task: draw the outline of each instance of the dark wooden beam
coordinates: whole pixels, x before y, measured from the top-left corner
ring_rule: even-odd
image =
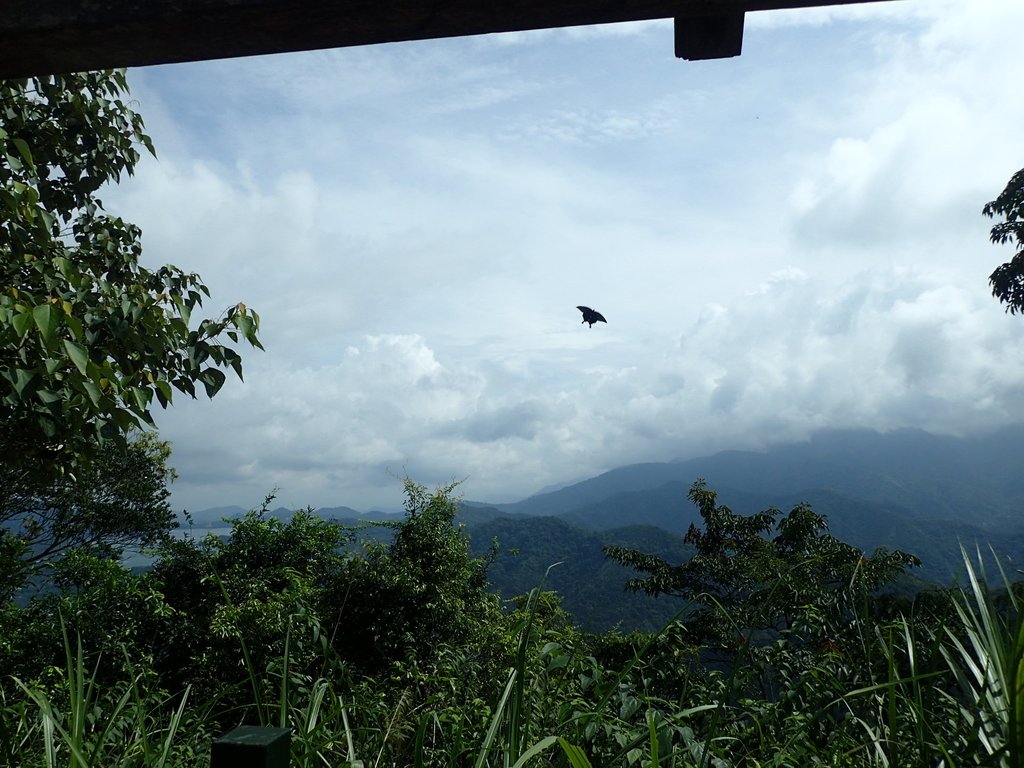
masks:
[[[727,33],[734,39],[737,18],[742,38],[742,16],[749,11],[886,1],[882,0],[0,0],[0,78],[118,67],[124,67],[532,29],[596,24],[674,17],[682,27],[683,52],[698,55],[724,49],[722,41],[709,43],[707,37]],[[708,18],[729,19],[724,27]]]
[[[705,14],[699,13],[675,18],[675,56],[689,60],[700,60],[732,57],[741,55],[745,14],[742,10],[728,13]]]

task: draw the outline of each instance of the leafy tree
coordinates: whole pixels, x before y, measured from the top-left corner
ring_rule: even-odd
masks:
[[[126,546],[153,546],[176,526],[175,516],[168,503],[169,485],[176,475],[167,463],[171,447],[150,433],[138,433],[124,446],[108,441],[88,464],[74,475],[54,475],[45,485],[26,463],[11,456],[0,462],[0,597],[11,594],[39,566],[50,564],[72,550],[87,550],[95,556],[117,558]]]
[[[165,617],[167,624],[173,621],[171,610],[149,580],[139,577],[115,559],[98,557],[86,550],[73,550],[53,565],[51,576],[52,591],[37,594],[22,608],[10,604],[6,627],[0,619],[0,632],[7,642],[0,644],[0,663],[8,676],[12,674],[29,679],[61,667],[65,658],[64,632],[81,639],[94,678],[107,682],[120,676],[128,658],[138,661],[148,657],[152,630],[159,617]],[[0,680],[0,696],[11,683],[9,679]]]
[[[212,398],[225,381],[224,367],[242,375],[241,355],[221,341],[243,339],[258,348],[259,315],[239,302],[217,317],[191,325],[192,313],[210,293],[198,276],[169,265],[152,270],[140,266],[140,228],[104,212],[98,190],[132,172],[140,158],[139,145],[154,152],[141,118],[127,103],[128,86],[123,70],[0,81],[0,440],[7,455],[37,457],[39,470],[72,467],[95,453],[97,445],[108,438],[124,446],[129,430],[154,423],[150,409],[155,399],[164,408],[172,402],[174,389],[194,397],[200,384]]]
[[[286,634],[294,622],[306,629],[318,628],[325,601],[342,568],[344,547],[351,540],[351,530],[321,519],[309,510],[297,510],[287,522],[266,514],[273,498],[270,494],[260,508],[233,522],[230,536],[222,539],[212,534],[199,541],[191,538],[168,540],[162,548],[160,558],[146,577],[150,587],[163,594],[171,611],[170,620],[156,622],[151,641],[155,665],[165,679],[180,687],[189,682],[208,696],[227,685],[240,683],[247,675],[239,661],[243,647],[252,669],[262,673],[270,659],[280,658]],[[300,663],[315,663],[311,651]],[[298,637],[292,636],[292,651],[298,646]]]
[[[1017,251],[1011,260],[997,267],[989,279],[993,294],[998,300],[1006,305],[1006,310],[1012,314],[1024,311],[1024,168],[1014,174],[1001,194],[994,200],[987,203],[983,209],[983,214],[994,219],[998,216],[1004,219],[992,227],[990,234],[990,241],[996,244],[1004,244],[1008,242],[1016,245]]]
[[[404,480],[406,518],[388,525],[394,532],[392,543],[368,542],[363,555],[350,558],[331,598],[338,617],[336,644],[342,656],[363,670],[374,671],[387,667],[390,663],[434,658],[442,646],[473,646],[494,652],[497,643],[489,643],[501,624],[498,597],[487,590],[487,557],[474,557],[462,526],[453,525],[459,507],[452,496],[456,483],[430,491],[409,479]]]
[[[609,547],[604,550],[609,557],[644,574],[626,583],[628,589],[655,595],[673,595],[694,601],[696,607],[686,622],[699,638],[732,644],[745,642],[753,632],[768,630],[779,632],[807,631],[809,625],[833,627],[850,618],[847,594],[866,596],[892,581],[908,567],[920,564],[915,556],[899,551],[877,550],[870,556],[828,534],[825,518],[803,503],[784,516],[774,507],[750,516],[740,516],[717,502],[717,494],[700,479],[690,487],[688,498],[697,506],[705,527],[690,526],[684,541],[695,547],[695,554],[688,561],[673,566],[662,558],[623,548]]]

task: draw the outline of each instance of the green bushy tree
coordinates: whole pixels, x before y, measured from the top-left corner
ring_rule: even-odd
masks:
[[[1016,252],[1012,258],[995,269],[989,279],[993,294],[999,301],[1006,305],[1006,310],[1012,314],[1024,311],[1024,168],[1013,175],[1001,194],[994,200],[987,203],[983,208],[983,214],[994,219],[998,217],[1002,219],[991,228],[990,235],[991,241],[996,244],[1013,244],[1016,248]]]
[[[499,599],[487,590],[487,558],[473,557],[464,530],[453,523],[458,509],[452,494],[457,484],[441,487],[432,492],[407,478],[404,485],[406,518],[388,525],[394,532],[391,543],[369,543],[362,555],[349,560],[332,598],[338,618],[337,646],[341,654],[365,670],[380,670],[397,661],[430,659],[441,645],[483,647],[501,623]]]
[[[167,542],[146,581],[164,596],[174,618],[156,623],[151,641],[155,664],[163,677],[176,688],[191,682],[203,695],[213,695],[218,689],[245,684],[253,669],[262,674],[271,661],[280,657],[287,634],[295,632],[293,651],[299,646],[299,638],[314,634],[326,642],[327,635],[319,630],[326,595],[342,570],[344,549],[351,537],[351,530],[325,521],[308,510],[298,510],[286,522],[267,514],[272,495],[262,507],[233,522],[230,535],[224,539],[210,535],[201,540],[186,538]],[[296,654],[297,663],[314,665],[322,662],[322,643]]]
[[[731,646],[744,643],[758,631],[789,632],[815,625],[820,629],[848,619],[853,599],[871,594],[920,561],[909,553],[879,549],[870,556],[828,534],[826,519],[802,503],[784,515],[774,507],[750,516],[738,515],[717,502],[717,494],[700,479],[691,486],[687,498],[697,506],[705,527],[690,526],[684,541],[696,548],[695,554],[684,563],[672,564],[659,557],[615,546],[604,549],[610,558],[639,572],[641,576],[628,582],[626,588],[654,595],[671,595],[693,601],[693,609],[686,621],[698,639],[723,642]]]
[[[96,455],[73,476],[69,474],[39,475],[16,459],[0,460],[0,597],[8,598],[34,571],[59,559],[72,550],[84,550],[106,558],[119,557],[127,546],[155,546],[178,524],[169,504],[170,484],[176,474],[168,464],[170,445],[149,433],[135,433],[124,446],[109,441],[100,447]]]
[[[150,270],[140,265],[140,228],[105,212],[98,194],[104,186],[132,174],[140,158],[139,147],[154,151],[140,116],[130,107],[124,71],[107,71],[0,81],[0,437],[6,461],[13,457],[42,475],[75,468],[106,439],[123,445],[130,430],[153,423],[150,406],[171,404],[174,390],[194,396],[200,384],[211,397],[223,386],[226,367],[241,376],[241,357],[227,342],[245,341],[258,348],[258,315],[241,303],[230,306],[221,316],[192,323],[192,313],[210,293],[198,276],[169,265]]]

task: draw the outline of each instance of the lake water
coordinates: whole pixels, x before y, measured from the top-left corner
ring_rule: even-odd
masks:
[[[211,534],[218,537],[228,537],[232,531],[231,527],[214,527],[208,528],[184,526],[172,532],[174,537],[180,539],[190,538],[196,540],[201,540]],[[121,561],[124,566],[130,568],[141,568],[150,566],[154,562],[154,557],[138,550],[126,550]]]

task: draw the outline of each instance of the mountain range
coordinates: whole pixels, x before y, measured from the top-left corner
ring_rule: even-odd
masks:
[[[878,547],[907,550],[922,559],[917,577],[946,585],[963,569],[959,545],[988,547],[989,543],[1012,564],[1024,559],[1024,425],[1015,425],[982,435],[955,437],[908,429],[885,433],[863,430],[829,430],[816,433],[807,441],[781,444],[762,451],[727,451],[689,460],[629,465],[509,504],[463,501],[459,512],[475,550],[483,553],[496,538],[501,549],[489,572],[493,584],[506,597],[522,593],[537,585],[554,562],[545,587],[557,590],[582,627],[595,628],[651,629],[680,609],[680,604],[622,592],[629,571],[605,559],[600,547],[610,544],[631,547],[678,562],[688,556],[681,537],[691,523],[700,523],[695,507],[687,500],[688,489],[699,477],[718,493],[719,502],[744,515],[772,507],[785,511],[804,501],[826,517],[833,535],[868,552]],[[323,517],[349,523],[395,518],[393,514],[338,507],[315,510]],[[195,513],[198,524],[238,515],[242,508],[227,507]],[[289,515],[283,508],[272,514]]]

